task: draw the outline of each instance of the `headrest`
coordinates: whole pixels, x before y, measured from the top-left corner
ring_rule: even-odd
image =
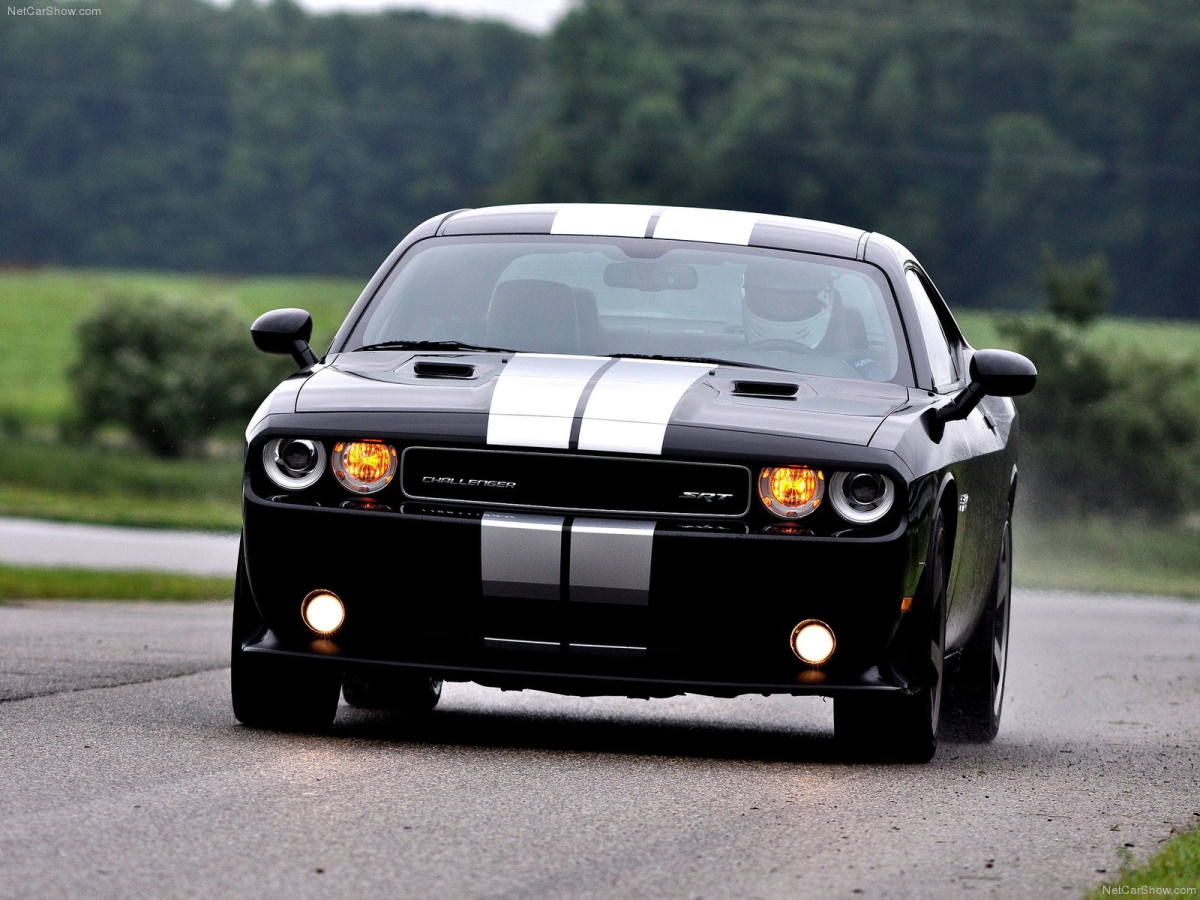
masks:
[[[501,282],[494,290],[489,309],[489,342],[500,347],[538,352],[578,352],[580,344],[578,316],[574,291],[564,283],[527,279],[515,279]]]

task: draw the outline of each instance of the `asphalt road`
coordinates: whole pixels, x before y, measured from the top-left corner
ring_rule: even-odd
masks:
[[[31,519],[0,517],[0,563],[25,566],[59,566],[85,569],[163,571],[202,575],[233,575],[236,567],[238,542],[237,535],[50,522]]]
[[[1126,853],[1140,859],[1200,815],[1200,603],[1023,592],[1016,597],[1010,689],[1001,737],[984,748],[945,743],[928,766],[847,765],[833,755],[831,705],[814,698],[581,700],[449,684],[438,712],[422,723],[342,707],[332,735],[304,736],[255,732],[235,724],[227,702],[227,606],[41,603],[0,606],[0,781],[0,896],[7,897],[859,897],[1075,897],[1116,873]]]

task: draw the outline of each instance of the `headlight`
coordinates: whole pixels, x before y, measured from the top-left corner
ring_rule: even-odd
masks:
[[[892,507],[895,493],[892,481],[883,474],[866,472],[838,472],[832,476],[830,484],[830,498],[835,510],[843,519],[855,524],[870,524],[883,518]]]
[[[326,463],[326,452],[322,442],[305,439],[278,438],[269,441],[263,448],[263,467],[270,480],[281,488],[289,491],[306,489],[315,485],[324,472]]]
[[[370,494],[380,491],[393,479],[398,465],[398,457],[395,448],[377,440],[362,440],[351,442],[340,442],[335,445],[333,453],[333,473],[347,489],[360,494]]]
[[[794,519],[804,517],[818,508],[824,495],[824,476],[822,472],[809,466],[768,467],[761,470],[759,481],[759,494],[763,503],[770,512],[781,518]]]

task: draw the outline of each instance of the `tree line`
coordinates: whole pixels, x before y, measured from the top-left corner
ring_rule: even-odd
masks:
[[[0,259],[105,266],[139,266],[191,270],[368,274],[413,225],[440,210],[468,205],[510,168],[545,78],[540,39],[500,24],[434,18],[418,13],[312,16],[288,0],[263,5],[244,0],[222,7],[200,0],[99,0],[101,17],[6,21],[0,36]]]
[[[287,0],[216,7],[201,0],[103,0],[103,17],[7,23],[0,41],[0,260],[187,269],[368,273],[410,227],[441,210],[494,201],[601,200],[708,205],[829,219],[891,234],[919,253],[955,305],[1033,306],[1045,252],[1070,261],[1102,254],[1115,287],[1113,310],[1129,314],[1200,317],[1200,8],[1191,0],[596,0],[585,2],[544,39],[501,25],[398,12],[312,16]]]

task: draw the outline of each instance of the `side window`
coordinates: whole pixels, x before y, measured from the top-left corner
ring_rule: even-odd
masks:
[[[924,284],[915,271],[910,269],[905,272],[907,282],[911,292],[918,317],[920,328],[927,350],[935,387],[951,383],[958,379],[952,350],[936,311]]]

